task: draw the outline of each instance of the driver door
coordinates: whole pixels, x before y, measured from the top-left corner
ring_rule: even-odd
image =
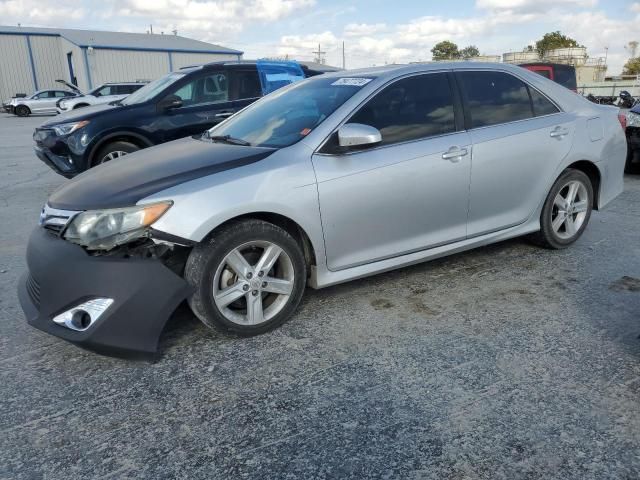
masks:
[[[385,259],[464,239],[466,235],[470,179],[471,147],[469,135],[463,130],[459,104],[449,73],[438,72],[410,76],[397,80],[379,92],[353,114],[347,123],[360,123],[377,128],[382,133],[382,142],[372,147],[332,153],[324,148],[312,158],[316,173],[328,268],[334,271]],[[330,138],[329,144],[338,142]]]
[[[181,99],[182,103],[181,107],[166,111],[159,119],[163,127],[163,141],[168,141],[202,133],[231,115],[234,111],[233,104],[229,94],[229,71],[225,70],[208,71],[191,78],[185,83],[178,84],[167,96],[175,96]]]

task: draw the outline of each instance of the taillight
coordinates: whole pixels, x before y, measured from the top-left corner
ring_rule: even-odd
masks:
[[[626,129],[627,125],[627,117],[625,113],[620,112],[619,114],[618,112],[618,119],[623,129]]]

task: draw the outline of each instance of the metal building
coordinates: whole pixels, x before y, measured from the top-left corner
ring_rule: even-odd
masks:
[[[60,87],[54,80],[62,79],[75,84],[84,92],[106,82],[152,80],[168,72],[186,66],[220,60],[240,60],[244,52],[175,35],[147,34],[61,29],[0,26],[0,99],[4,100],[18,93],[28,94],[40,89]]]

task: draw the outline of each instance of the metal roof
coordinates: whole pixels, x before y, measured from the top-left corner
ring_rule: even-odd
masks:
[[[0,34],[15,34],[49,36],[59,36],[80,47],[89,47],[105,49],[153,51],[165,51],[195,53],[215,53],[241,55],[244,52],[217,45],[170,34],[148,34],[104,31],[46,28],[0,26]]]

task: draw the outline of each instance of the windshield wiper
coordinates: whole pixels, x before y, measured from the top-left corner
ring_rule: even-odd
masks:
[[[212,136],[209,134],[207,134],[207,138],[215,142],[221,142],[235,145],[246,146],[251,146],[251,143],[241,139],[233,137],[230,135],[216,135]]]

